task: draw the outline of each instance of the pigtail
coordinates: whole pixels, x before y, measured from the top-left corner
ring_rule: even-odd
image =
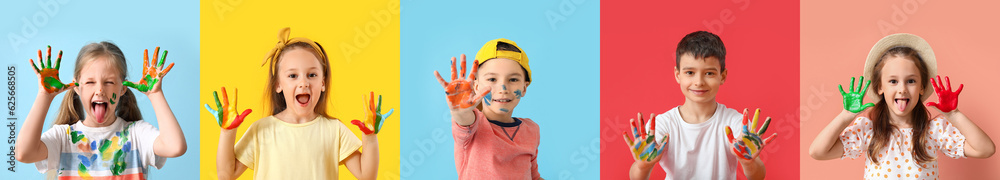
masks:
[[[64,97],[62,102],[59,108],[58,114],[55,119],[54,124],[59,125],[65,124],[70,125],[74,124],[84,118],[84,112],[81,101],[79,97],[75,92],[74,88],[70,88],[64,92]]]
[[[128,122],[141,120],[143,118],[139,109],[137,105],[137,101],[134,94],[131,89],[126,88],[125,92],[120,98],[118,103],[119,103],[116,115],[124,120]]]

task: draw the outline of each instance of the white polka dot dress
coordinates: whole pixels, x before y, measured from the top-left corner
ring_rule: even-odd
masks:
[[[910,128],[899,128],[893,131],[888,145],[878,152],[878,163],[874,163],[865,156],[865,179],[938,179],[938,172],[937,151],[953,158],[965,158],[964,151],[965,137],[943,117],[939,117],[932,120],[923,139],[926,152],[935,160],[924,163],[917,163],[912,154],[913,145],[911,136],[915,132]],[[866,117],[857,117],[842,133],[840,137],[844,147],[844,153],[842,157],[854,159],[867,155],[868,146],[873,135],[872,120]]]

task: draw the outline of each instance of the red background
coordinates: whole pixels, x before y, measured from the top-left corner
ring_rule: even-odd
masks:
[[[740,111],[744,108],[762,108],[762,116],[773,117],[769,132],[777,132],[779,137],[766,147],[761,157],[767,167],[767,179],[799,179],[799,113],[799,1],[712,0],[707,1],[601,1],[601,12],[601,179],[627,179],[629,167],[634,163],[620,134],[628,128],[628,119],[635,117],[635,112],[652,113],[662,113],[684,103],[684,98],[673,76],[676,44],[686,34],[699,30],[707,30],[720,36],[727,47],[726,67],[729,75],[726,82],[720,88],[716,100],[730,108]],[[651,179],[664,179],[664,173],[661,166],[655,166]],[[745,179],[742,171],[738,169],[739,179]]]

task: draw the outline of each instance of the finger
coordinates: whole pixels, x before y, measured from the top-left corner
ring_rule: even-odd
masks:
[[[639,133],[636,126],[635,121],[635,119],[630,119],[629,122],[630,126],[630,130],[631,130],[633,136],[632,137],[633,139],[638,138],[640,134]]]
[[[42,51],[40,50],[37,51],[39,61],[39,65],[42,66],[42,69],[48,68],[45,66],[45,62],[42,55]]]
[[[171,70],[174,65],[174,63],[172,63],[170,64],[159,73],[159,78],[165,77],[166,74]]]
[[[434,73],[435,77],[436,75],[437,80],[441,85],[443,88],[447,88],[447,81],[444,79],[443,78],[439,73],[439,72],[435,70]]]
[[[650,125],[649,132],[656,134],[655,127],[656,123],[655,118],[656,120],[655,115],[654,113],[650,113],[649,124]]]
[[[229,106],[229,102],[227,92],[225,89],[225,87],[221,87],[222,97],[222,107],[224,107],[228,108]]]
[[[461,61],[461,67],[460,71],[459,78],[464,79],[466,76],[466,57],[463,53],[460,57]]]
[[[124,85],[128,87],[130,87],[134,89],[140,89],[140,85],[137,83],[130,81],[124,81],[123,84]]]
[[[249,115],[252,111],[251,109],[245,109],[241,114],[236,116],[234,120],[225,128],[227,129],[231,129],[238,128],[245,119],[245,117]]]
[[[638,127],[636,127],[640,137],[644,137],[646,136],[646,132],[644,131],[645,127],[645,122],[643,118],[641,113],[637,113],[637,118],[635,122],[637,126]]]
[[[634,142],[633,143],[633,138],[629,138],[628,133],[627,131],[623,131],[622,136],[623,134],[623,140],[624,138],[625,142],[630,149],[632,147]]]
[[[728,142],[733,142],[733,141],[735,138],[730,127],[728,126],[726,126],[725,132],[727,135]]]
[[[29,59],[29,61],[33,67],[35,71],[35,72],[40,74],[40,70],[41,71],[32,59]]]
[[[160,66],[157,65],[159,54],[159,48],[161,47],[157,47],[154,49],[154,53],[152,58],[150,62],[152,67],[156,68]]]
[[[950,92],[952,92],[950,81],[950,77],[946,76],[945,77],[946,86],[945,86],[947,91]]]
[[[478,104],[485,96],[486,95],[491,92],[492,87],[487,86],[486,88],[485,86],[485,90],[482,90],[485,92],[477,92],[475,97],[471,99],[467,100],[468,101],[472,101],[476,102],[472,105],[478,105]]]
[[[938,84],[937,83],[937,82],[933,76],[932,78],[930,78],[933,89],[934,87],[935,92],[939,92],[940,88]]]
[[[865,87],[862,89],[861,94],[863,97],[867,92],[868,88],[870,85],[871,81],[870,80],[866,82],[865,83]]]
[[[770,123],[772,119],[770,118],[772,117],[767,117],[759,131],[758,130],[757,134],[764,134],[769,126]]]
[[[838,85],[841,95],[843,96],[847,94],[843,89],[842,85]]]
[[[938,105],[936,102],[929,102],[925,104],[930,107],[936,107],[934,108],[938,107],[939,103]]]
[[[853,90],[856,88],[855,87],[855,79],[853,76],[851,82],[851,86],[850,91],[852,92],[857,92]]]
[[[472,69],[471,74],[470,72],[468,80],[471,81],[476,79],[476,75],[478,71],[478,60],[475,60]],[[463,56],[464,58],[464,55]]]
[[[214,116],[216,113],[217,115],[217,111],[213,109],[208,105],[210,104],[204,104],[205,109],[211,114]]]
[[[72,88],[78,86],[78,84],[75,80],[73,81],[65,86],[64,87],[63,89],[67,89]]]
[[[63,56],[63,51],[60,50],[58,54],[58,55],[55,67],[56,70],[60,69],[62,54]]]
[[[861,76],[859,81],[858,83],[858,87],[859,89],[854,92],[861,92],[862,85],[861,84],[865,82],[864,77],[865,76]]]
[[[46,63],[49,68],[50,68],[54,67],[52,66],[51,57],[51,46],[48,46],[47,49],[47,56]]]
[[[746,107],[743,111],[742,125],[747,125],[748,121],[748,110]]]
[[[159,61],[158,67],[161,68],[164,66],[165,60],[167,56],[168,52],[167,50],[164,50],[164,52]],[[157,52],[158,50],[159,46],[158,48],[157,46]]]
[[[777,133],[773,133],[773,134],[764,139],[764,144],[769,144],[777,135]]]
[[[374,132],[368,128],[362,121],[358,120],[352,120],[351,123],[359,127],[359,128],[363,133],[367,135],[367,134],[371,134]]]
[[[863,110],[873,106],[875,105],[872,103],[865,103],[867,104],[863,104],[861,108]]]
[[[755,111],[753,118],[749,127],[750,127],[750,131],[748,132],[753,132],[755,131],[757,127],[757,123],[759,116],[761,110],[758,107]]]
[[[960,93],[961,93],[962,89],[963,91],[964,85],[965,84],[960,84],[960,85],[956,91],[955,92],[956,95]]]
[[[457,79],[458,79],[458,77],[456,67],[456,59],[457,58],[453,57],[451,59],[451,80],[453,81]]]
[[[144,57],[143,67],[144,69],[149,66],[149,62],[148,49],[144,49],[143,57]]]

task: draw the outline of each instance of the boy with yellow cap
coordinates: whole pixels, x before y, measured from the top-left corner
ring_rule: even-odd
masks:
[[[531,73],[526,53],[512,41],[502,38],[489,41],[478,52],[471,73],[465,78],[465,54],[461,55],[461,72],[456,75],[456,59],[452,56],[452,82],[448,82],[435,70],[435,74],[445,90],[453,121],[452,126],[455,143],[455,158],[459,179],[541,179],[537,164],[537,157],[539,141],[539,127],[532,119],[512,117],[512,113],[522,97],[526,94],[526,90],[531,81]]]

